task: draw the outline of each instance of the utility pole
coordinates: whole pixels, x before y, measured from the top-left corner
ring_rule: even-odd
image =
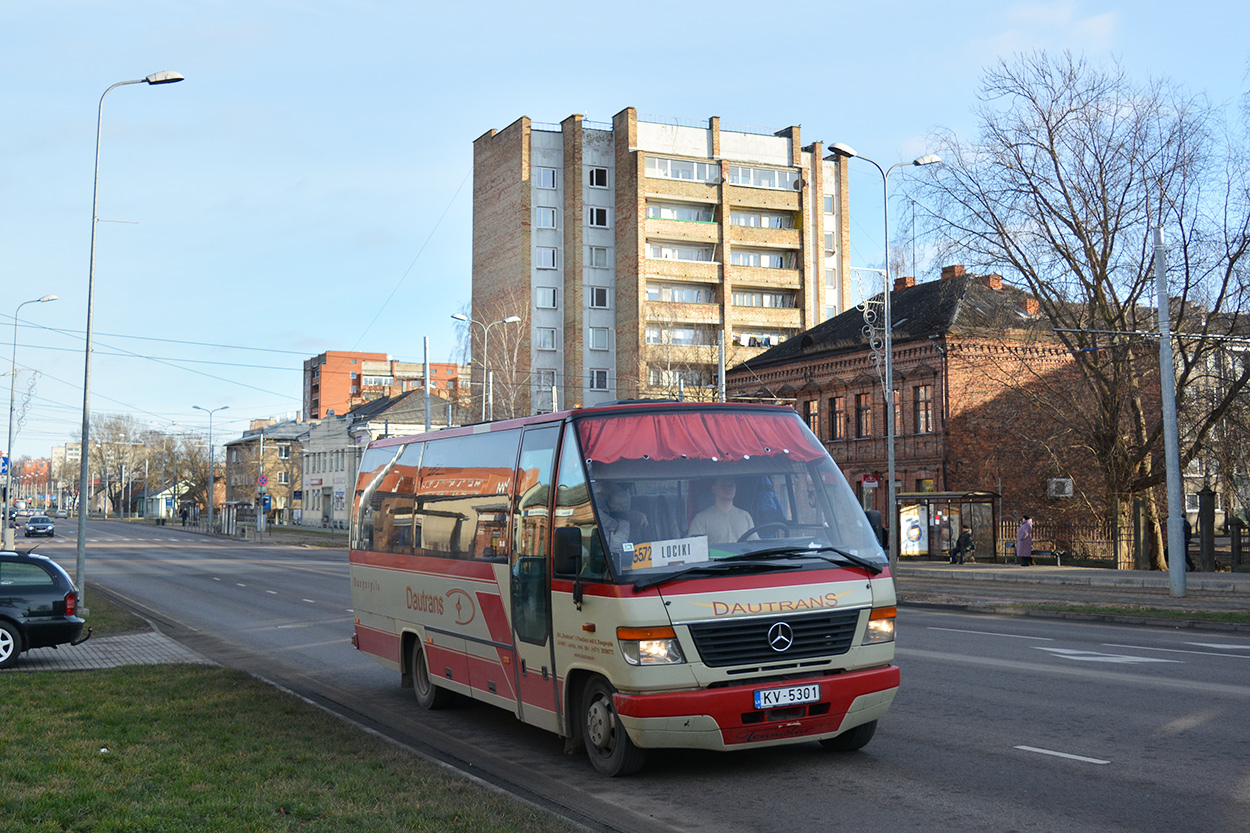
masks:
[[[1168,560],[1170,591],[1173,598],[1186,596],[1186,558],[1182,514],[1184,507],[1180,473],[1179,442],[1175,390],[1175,373],[1170,325],[1170,301],[1167,284],[1167,261],[1162,227],[1154,229],[1154,268],[1158,303],[1160,370],[1168,504],[1167,528]]]

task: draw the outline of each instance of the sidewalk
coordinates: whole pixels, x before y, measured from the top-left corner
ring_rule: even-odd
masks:
[[[1173,597],[1169,573],[1150,571],[1119,571],[1095,568],[977,564],[954,565],[944,562],[901,562],[897,568],[897,585],[900,603],[1012,614],[1082,616],[1111,621],[1165,621],[1174,626],[1212,628],[1250,632],[1250,623],[1206,621],[1198,617],[1186,620],[1185,613],[1250,615],[1250,573],[1186,573],[1185,596]],[[1034,606],[1081,608],[1081,611],[1039,611]],[[1100,613],[1097,608],[1115,608],[1115,612]]]
[[[180,663],[185,664],[215,664],[213,661],[154,630],[144,632],[107,637],[92,638],[77,646],[66,645],[30,650],[20,655],[16,664],[8,671],[69,671],[98,669],[129,665]]]

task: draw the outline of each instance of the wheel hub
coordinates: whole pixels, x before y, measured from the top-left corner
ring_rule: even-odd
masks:
[[[589,708],[587,714],[587,733],[591,741],[597,748],[606,749],[610,743],[612,728],[612,715],[610,709],[601,699],[597,699]]]

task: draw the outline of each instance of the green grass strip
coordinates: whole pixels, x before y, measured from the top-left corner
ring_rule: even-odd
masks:
[[[244,674],[211,666],[137,666],[98,671],[61,673],[0,672],[0,832],[77,833],[213,831],[499,831],[503,833],[574,830],[562,820],[455,775]]]

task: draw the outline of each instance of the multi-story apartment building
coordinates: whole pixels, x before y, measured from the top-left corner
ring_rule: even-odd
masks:
[[[304,361],[303,386],[304,413],[308,419],[319,419],[330,413],[342,414],[362,403],[424,388],[424,368],[422,363],[396,361],[386,354],[345,351],[328,351]],[[458,401],[466,381],[461,379],[461,367],[454,363],[438,363],[430,362],[431,388],[442,397]]]
[[[498,133],[493,129],[476,140],[474,148],[473,293],[474,384],[492,370],[495,416],[508,416],[644,395],[711,396],[722,342],[730,367],[849,308],[848,255],[846,160],[824,161],[820,142],[803,147],[797,125],[772,133],[724,127],[717,116],[696,124],[652,121],[628,107],[607,125],[572,115],[558,125],[538,125],[523,117]]]

